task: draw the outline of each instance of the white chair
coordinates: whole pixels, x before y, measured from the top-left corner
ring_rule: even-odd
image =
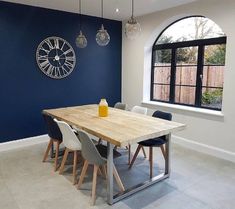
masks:
[[[131,112],[133,112],[141,114],[147,115],[147,108],[139,106],[134,106],[131,110]]]
[[[147,111],[148,109],[144,107],[138,106],[134,106],[131,110],[131,112],[137,113],[145,115],[147,115]],[[129,145],[128,148],[129,152],[128,159],[128,164],[132,163],[130,162],[131,154],[131,145]],[[146,153],[143,146],[142,148],[141,146],[141,148],[143,152],[144,157],[146,158],[147,156],[146,157]]]
[[[78,158],[77,155],[77,151],[81,151],[81,144],[73,129],[66,123],[62,121],[59,121],[55,119],[54,120],[58,125],[62,134],[63,142],[63,143],[65,147],[66,148],[59,171],[60,174],[62,174],[64,169],[65,164],[68,156],[69,152],[73,152],[74,153],[73,172],[73,183],[76,184],[76,174],[77,162]]]

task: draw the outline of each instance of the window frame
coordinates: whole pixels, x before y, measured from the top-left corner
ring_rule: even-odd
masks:
[[[166,29],[172,25],[172,24],[166,28],[158,37],[154,43],[153,47],[152,48],[152,54],[151,75],[151,79],[150,100],[152,101],[156,101],[166,103],[181,105],[214,110],[221,111],[221,108],[216,108],[203,106],[201,105],[202,93],[202,89],[203,87],[212,88],[209,86],[202,86],[202,81],[200,75],[204,74],[203,73],[203,67],[209,65],[204,65],[204,50],[206,46],[212,45],[216,45],[225,44],[226,46],[227,38],[228,37],[224,36],[216,38],[202,39],[186,41],[161,44],[156,45],[156,41],[157,42],[159,38]],[[198,47],[198,52],[197,63],[195,66],[197,67],[196,78],[195,101],[194,105],[180,103],[176,103],[175,100],[175,91],[176,83],[175,85],[176,73],[176,66],[177,68],[176,59],[176,50],[179,48],[183,48],[185,47]],[[170,90],[169,101],[166,101],[154,99],[154,72],[156,66],[154,64],[154,56],[156,51],[159,50],[163,50],[167,49],[171,50],[171,65],[168,67],[171,67],[171,71],[170,84],[169,83]],[[223,90],[223,87],[214,87],[214,88]],[[225,66],[223,65],[213,65],[216,66]]]

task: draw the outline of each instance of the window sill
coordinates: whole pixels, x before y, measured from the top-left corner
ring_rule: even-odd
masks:
[[[153,107],[161,107],[173,109],[186,111],[198,113],[205,115],[209,115],[223,118],[224,116],[224,114],[220,111],[206,109],[200,108],[191,107],[185,106],[174,104],[165,103],[161,102],[151,101],[143,101],[142,103],[143,105],[147,105]]]

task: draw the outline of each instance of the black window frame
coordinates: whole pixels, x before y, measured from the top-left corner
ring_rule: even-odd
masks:
[[[166,29],[158,36],[152,48],[152,55],[151,78],[151,82],[150,97],[151,101],[155,101],[167,103],[194,107],[221,111],[221,108],[217,108],[202,106],[201,104],[202,92],[202,88],[212,88],[209,86],[202,86],[202,80],[200,76],[203,75],[203,67],[209,65],[204,65],[204,50],[206,46],[212,45],[216,45],[225,44],[226,46],[227,41],[227,37],[225,36],[220,37],[216,38],[202,39],[186,41],[161,44],[156,44],[159,38]],[[176,63],[176,50],[179,48],[183,48],[185,47],[198,47],[198,50],[197,65],[195,65],[197,68],[196,84],[195,97],[195,101],[194,105],[179,103],[177,103],[173,100],[175,100],[175,91],[176,83],[175,85],[176,73],[176,67],[178,66]],[[156,66],[153,64],[155,64],[154,57],[156,51],[159,50],[164,50],[162,49],[167,49],[171,50],[171,65],[168,66],[171,67],[171,71],[170,84],[169,83],[170,90],[169,101],[160,100],[154,99],[154,85],[156,85],[156,83],[154,83],[154,71]],[[213,88],[222,89],[223,91],[223,87],[215,87]],[[223,65],[212,65],[215,66],[225,66]],[[191,86],[189,85],[184,85],[187,86]],[[160,85],[162,84],[157,84]]]

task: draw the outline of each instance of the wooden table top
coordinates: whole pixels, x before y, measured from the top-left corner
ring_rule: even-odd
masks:
[[[128,111],[113,108],[109,107],[109,113],[108,117],[98,117],[98,105],[82,105],[84,106],[79,106],[63,108],[43,110],[43,112],[56,118],[64,121],[71,125],[73,125],[91,134],[118,146],[126,146],[130,144],[136,143],[147,139],[157,137],[171,133],[176,131],[183,130],[186,126],[182,124],[171,121],[164,120]]]

